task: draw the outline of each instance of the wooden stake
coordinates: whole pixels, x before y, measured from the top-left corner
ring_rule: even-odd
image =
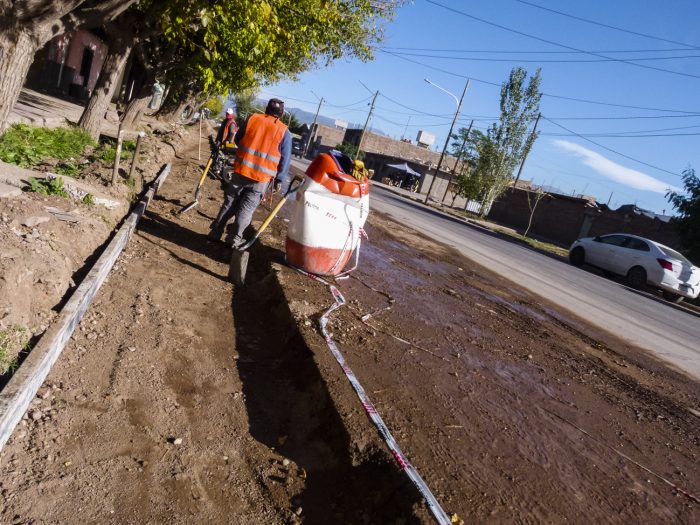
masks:
[[[132,176],[135,169],[142,144],[143,139],[146,135],[144,131],[139,132],[132,161],[128,177],[129,181],[133,181]],[[143,177],[142,173],[139,177],[139,182],[136,187],[137,194],[140,193],[143,187]]]
[[[122,146],[122,126],[121,121],[118,129],[116,150],[115,159],[111,183],[112,185],[116,184],[118,176],[120,159]]]

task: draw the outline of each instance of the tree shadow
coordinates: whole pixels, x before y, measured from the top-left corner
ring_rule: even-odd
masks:
[[[420,523],[413,511],[420,499],[415,489],[385,451],[371,447],[361,452],[353,449],[352,441],[316,363],[313,352],[306,344],[298,329],[278,282],[272,273],[270,261],[283,261],[282,251],[258,244],[251,252],[246,285],[235,289],[232,304],[236,332],[235,347],[239,355],[237,363],[249,418],[250,434],[261,443],[278,451],[293,462],[289,468],[302,469],[306,474],[304,490],[293,499],[303,510],[304,522],[312,524],[343,523]],[[262,482],[283,483],[286,473]]]

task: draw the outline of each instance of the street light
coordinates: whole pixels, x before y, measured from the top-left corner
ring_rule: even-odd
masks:
[[[433,185],[437,177],[443,161],[453,130],[455,124],[460,112],[462,103],[470,84],[470,79],[467,80],[462,95],[459,99],[452,93],[426,78],[424,80],[428,83],[451,96],[457,104],[457,107],[448,133],[445,142],[443,149],[434,173],[424,201],[427,205],[432,189]]]

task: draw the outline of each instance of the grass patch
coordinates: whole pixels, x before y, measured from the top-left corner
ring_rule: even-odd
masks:
[[[24,124],[13,124],[0,138],[0,160],[23,167],[31,167],[51,158],[64,161],[82,156],[86,146],[96,144],[89,136],[77,128],[48,128],[31,126]]]
[[[40,180],[33,177],[28,177],[29,191],[45,195],[54,195],[67,198],[70,196],[64,188],[64,182],[62,178],[58,177],[51,179]]]
[[[568,250],[559,246],[543,241],[539,241],[535,239],[518,234],[513,234],[499,230],[502,233],[504,233],[522,241],[537,249],[544,251],[563,257],[568,257]]]
[[[100,159],[104,163],[110,166],[113,165],[116,158],[116,146],[114,143],[104,142],[96,153],[96,157]],[[125,160],[131,157],[132,153],[135,149],[136,143],[134,140],[124,140],[122,143],[122,148],[120,156],[120,160]]]
[[[532,247],[561,257],[568,257],[568,249],[548,242],[538,240],[524,236],[510,229],[504,228],[486,219],[479,217],[473,213],[462,210],[457,210],[451,209],[450,212],[466,218],[479,221],[488,228],[499,233],[528,244]]]
[[[17,365],[17,357],[21,350],[25,349],[30,341],[31,335],[30,331],[24,327],[16,326],[12,326],[4,330],[0,330],[0,375],[3,375],[16,369]]]

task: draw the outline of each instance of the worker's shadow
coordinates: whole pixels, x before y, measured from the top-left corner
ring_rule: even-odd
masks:
[[[237,364],[248,414],[251,435],[265,446],[276,450],[270,455],[277,458],[265,465],[260,481],[273,493],[283,488],[291,493],[293,510],[301,506],[303,522],[313,524],[344,523],[420,523],[413,511],[420,499],[416,490],[385,451],[369,446],[363,451],[353,450],[352,442],[319,370],[313,354],[301,336],[269,262],[282,257],[281,251],[258,244],[251,252],[246,285],[235,289],[232,304],[235,328],[235,349],[238,354]],[[373,432],[369,422],[363,419],[356,422],[356,433]],[[290,460],[289,466],[283,464],[284,457]]]
[[[228,276],[219,274],[195,261],[202,255],[220,263],[229,264],[230,250],[223,243],[213,243],[207,240],[206,235],[194,231],[177,223],[158,213],[150,211],[146,211],[138,225],[138,230],[177,245],[193,253],[191,257],[185,257],[183,253],[177,253],[165,244],[159,244],[160,248],[165,250],[178,261],[226,282]]]

